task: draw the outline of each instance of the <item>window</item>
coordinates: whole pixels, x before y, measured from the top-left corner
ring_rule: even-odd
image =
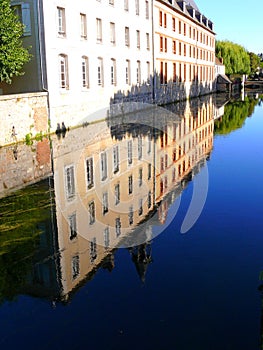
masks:
[[[125,27],[125,46],[129,47],[130,45],[130,38],[129,27]]]
[[[164,37],[160,36],[160,52],[163,52],[163,38]]]
[[[129,11],[129,0],[124,0],[124,9],[125,11]]]
[[[137,47],[137,49],[140,49],[140,32],[138,29],[136,32]]]
[[[71,214],[68,218],[70,233],[70,240],[72,240],[77,237],[77,228],[76,217],[76,213],[72,213],[74,214]]]
[[[130,85],[130,61],[128,60],[126,60],[125,72],[126,84]]]
[[[176,42],[177,41],[173,40],[173,47],[172,45],[173,50],[173,54],[176,54]]]
[[[115,59],[111,59],[110,75],[111,77],[111,85],[116,85],[117,81],[116,83],[116,61]]]
[[[181,28],[182,24],[180,20],[179,23],[179,34],[181,34],[182,29]]]
[[[80,19],[81,29],[80,27],[81,31],[81,38],[83,39],[87,39],[87,23],[86,14],[84,14],[80,13]]]
[[[172,21],[172,30],[175,31],[176,31],[176,20],[173,16]]]
[[[148,134],[148,146],[147,153],[150,154],[151,152],[151,146],[152,142],[151,138],[151,134]]]
[[[88,58],[84,56],[82,58],[82,87],[85,88],[89,88],[89,71]]]
[[[184,23],[184,34],[186,37],[186,23]]]
[[[179,55],[183,54],[182,53],[182,45],[180,41],[179,43]]]
[[[119,147],[117,146],[116,145],[113,149],[113,169],[114,173],[118,172],[119,170]]]
[[[127,145],[128,149],[128,164],[132,164],[132,140],[129,140]]]
[[[131,174],[128,178],[128,193],[131,194],[132,194],[133,190],[133,177]]]
[[[77,278],[78,277],[80,268],[79,263],[79,255],[76,255],[72,257],[72,278],[73,280]]]
[[[57,7],[57,11],[58,27],[58,34],[61,36],[66,36],[66,28],[65,13],[65,9],[60,7]]]
[[[74,166],[73,165],[65,167],[64,174],[65,172],[65,179],[66,195],[68,200],[74,198],[75,194],[75,185],[74,170]]]
[[[120,218],[116,218],[115,221],[115,225],[116,235],[117,237],[120,236],[121,232],[121,222]]]
[[[110,41],[112,45],[115,45],[116,44],[115,29],[115,23],[111,22],[110,23]]]
[[[149,19],[149,1],[147,0],[145,2],[145,15],[146,19]]]
[[[101,158],[100,156],[101,164],[101,180],[104,181],[107,177],[107,156],[106,152],[102,152],[104,153],[101,153]]]
[[[116,184],[114,188],[115,200],[115,205],[118,205],[120,202],[120,184],[118,184],[120,183]]]
[[[12,8],[22,24],[23,24],[24,28],[23,29],[23,36],[27,36],[31,35],[31,21],[30,8],[30,4],[28,3],[23,3],[18,5],[12,6]]]
[[[141,82],[141,62],[139,61],[137,61],[136,76],[137,84],[140,84]]]
[[[147,82],[149,85],[150,81],[150,77],[151,73],[150,68],[150,62],[148,61],[146,62],[147,74]]]
[[[176,82],[177,81],[176,70],[176,63],[173,63],[173,82]]]
[[[139,15],[139,0],[135,0],[135,7],[136,15]]]
[[[96,259],[97,255],[97,248],[96,237],[95,238],[94,236],[90,242],[90,261],[92,262]]]
[[[97,38],[97,43],[102,43],[102,20],[100,18],[96,18],[96,22]]]
[[[163,24],[163,20],[162,11],[159,11],[159,25],[162,26]]]
[[[104,244],[105,248],[108,248],[110,244],[109,229],[109,227],[106,227],[104,230],[103,234],[104,238]]]
[[[164,28],[168,27],[167,26],[167,16],[165,12],[164,14]]]
[[[108,192],[104,192],[102,195],[102,210],[104,216],[107,212],[108,214]]]
[[[103,86],[104,84],[103,68],[103,58],[100,58],[99,56],[98,60],[97,71],[98,81],[98,85]]]
[[[94,186],[94,182],[93,165],[93,158],[91,157],[87,159],[86,160],[86,175],[87,185],[87,189],[89,189],[93,187]]]
[[[164,41],[165,52],[167,52],[167,38],[165,38]]]
[[[69,88],[68,75],[68,60],[67,55],[61,54],[60,56],[59,54],[59,58],[60,74],[60,88],[64,89],[68,89]]]
[[[89,224],[91,225],[95,223],[95,203],[96,202],[92,201],[88,204],[89,218]]]
[[[149,33],[146,33],[146,46],[147,50],[150,50],[150,37]]]

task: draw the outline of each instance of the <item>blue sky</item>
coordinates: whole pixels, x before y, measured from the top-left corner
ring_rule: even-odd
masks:
[[[249,51],[256,53],[263,53],[263,0],[254,1],[240,0],[195,0],[195,2],[202,14],[203,14],[213,22],[217,40],[229,40],[245,47]]]

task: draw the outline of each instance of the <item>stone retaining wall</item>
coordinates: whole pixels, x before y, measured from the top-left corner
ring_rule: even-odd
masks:
[[[1,125],[0,132],[0,147],[6,145],[11,144],[17,141],[24,141],[27,135],[35,136],[40,133],[46,133],[48,130],[48,97],[46,92],[42,92],[38,93],[18,94],[0,96],[0,121]]]

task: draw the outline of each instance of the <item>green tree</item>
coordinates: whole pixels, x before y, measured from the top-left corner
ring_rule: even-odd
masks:
[[[5,82],[11,84],[13,76],[23,75],[22,69],[24,64],[30,60],[30,55],[27,49],[23,47],[22,38],[23,30],[23,26],[14,12],[10,6],[10,0],[0,0],[0,82]]]
[[[253,74],[257,72],[257,70],[260,66],[260,61],[261,61],[259,56],[252,52],[249,52],[250,62],[251,73]]]
[[[227,75],[236,74],[250,74],[250,58],[249,54],[244,47],[229,41],[216,41],[216,55],[218,58],[222,58],[225,66]]]

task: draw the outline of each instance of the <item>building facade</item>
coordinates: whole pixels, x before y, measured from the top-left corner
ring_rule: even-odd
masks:
[[[48,91],[51,130],[55,130],[58,124],[64,123],[68,126],[78,125],[88,121],[105,119],[109,113],[109,105],[135,102],[164,104],[213,91],[214,71],[214,55],[215,35],[212,22],[200,13],[194,1],[156,0],[93,0],[74,3],[68,0],[53,0],[49,1],[37,0],[18,1],[12,0],[11,2],[25,26],[24,35],[24,44],[31,47],[32,59],[25,67],[25,75],[15,78],[12,85],[0,84],[1,94],[20,93],[38,91]]]

